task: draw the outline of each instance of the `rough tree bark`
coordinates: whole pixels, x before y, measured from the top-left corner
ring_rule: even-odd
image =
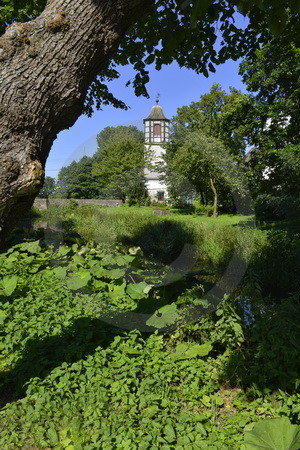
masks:
[[[82,112],[84,100],[88,87],[96,75],[112,56],[129,26],[147,11],[153,0],[48,0],[47,6],[41,15],[33,21],[25,23],[15,23],[10,26],[0,40],[0,143],[0,246],[4,244],[4,239],[25,211],[30,208],[43,182],[45,163],[52,144],[58,132],[71,126]]]

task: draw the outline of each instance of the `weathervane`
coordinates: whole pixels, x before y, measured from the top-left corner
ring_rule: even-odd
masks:
[[[158,92],[156,99],[156,104],[160,103],[159,102],[159,99],[160,95]]]

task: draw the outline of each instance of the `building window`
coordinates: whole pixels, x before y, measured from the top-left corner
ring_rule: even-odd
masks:
[[[163,201],[164,199],[164,193],[165,195],[164,191],[158,191],[157,194],[157,200],[159,201]]]
[[[154,136],[161,136],[161,125],[159,124],[154,124]]]

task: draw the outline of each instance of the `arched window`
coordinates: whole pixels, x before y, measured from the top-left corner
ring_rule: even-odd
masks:
[[[154,136],[161,136],[161,125],[159,124],[154,124]]]

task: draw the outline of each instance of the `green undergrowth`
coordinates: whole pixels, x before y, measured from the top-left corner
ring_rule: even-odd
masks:
[[[224,215],[214,218],[203,216],[183,215],[175,214],[168,216],[154,216],[152,208],[115,208],[91,206],[77,207],[71,204],[66,208],[51,208],[42,214],[41,220],[48,226],[48,230],[42,230],[42,236],[46,234],[47,241],[75,242],[92,240],[112,248],[116,245],[125,249],[138,245],[146,256],[161,263],[176,266],[181,265],[185,266],[185,254],[188,248],[193,247],[197,255],[192,264],[189,264],[190,270],[199,272],[198,281],[203,284],[206,291],[216,283],[220,282],[225,271],[236,256],[247,265],[247,271],[242,283],[247,285],[250,296],[267,297],[282,299],[300,291],[300,235],[299,222],[291,221],[283,221],[275,223],[262,222],[257,225],[252,216]],[[55,227],[59,230],[57,238],[52,236],[49,227]]]
[[[220,278],[235,253],[248,261],[255,247],[261,247],[266,238],[266,234],[256,229],[253,218],[246,216],[235,216],[225,215],[217,217],[216,219],[204,216],[172,214],[168,216],[154,216],[152,208],[113,208],[92,206],[78,207],[71,204],[66,208],[53,207],[42,213],[41,222],[48,225],[47,236],[52,236],[49,228],[54,227],[60,229],[60,239],[64,241],[72,239],[75,243],[79,238],[85,241],[92,240],[97,243],[128,248],[134,246],[139,246],[145,255],[164,264],[178,265],[177,258],[183,258],[184,249],[193,246],[197,254],[197,258],[192,265],[194,270],[202,271],[201,282],[206,275],[206,284],[215,283]]]
[[[262,437],[270,444],[278,432],[286,436],[282,449],[298,449],[300,413],[299,346],[300,338],[299,294],[294,294],[276,303],[267,298],[252,299],[241,292],[221,299],[212,306],[203,294],[205,288],[194,273],[170,270],[169,266],[145,256],[140,248],[121,246],[117,248],[91,242],[66,245],[49,245],[44,240],[24,242],[16,245],[0,255],[0,362],[1,376],[0,448],[7,449],[176,449],[253,449]]]

